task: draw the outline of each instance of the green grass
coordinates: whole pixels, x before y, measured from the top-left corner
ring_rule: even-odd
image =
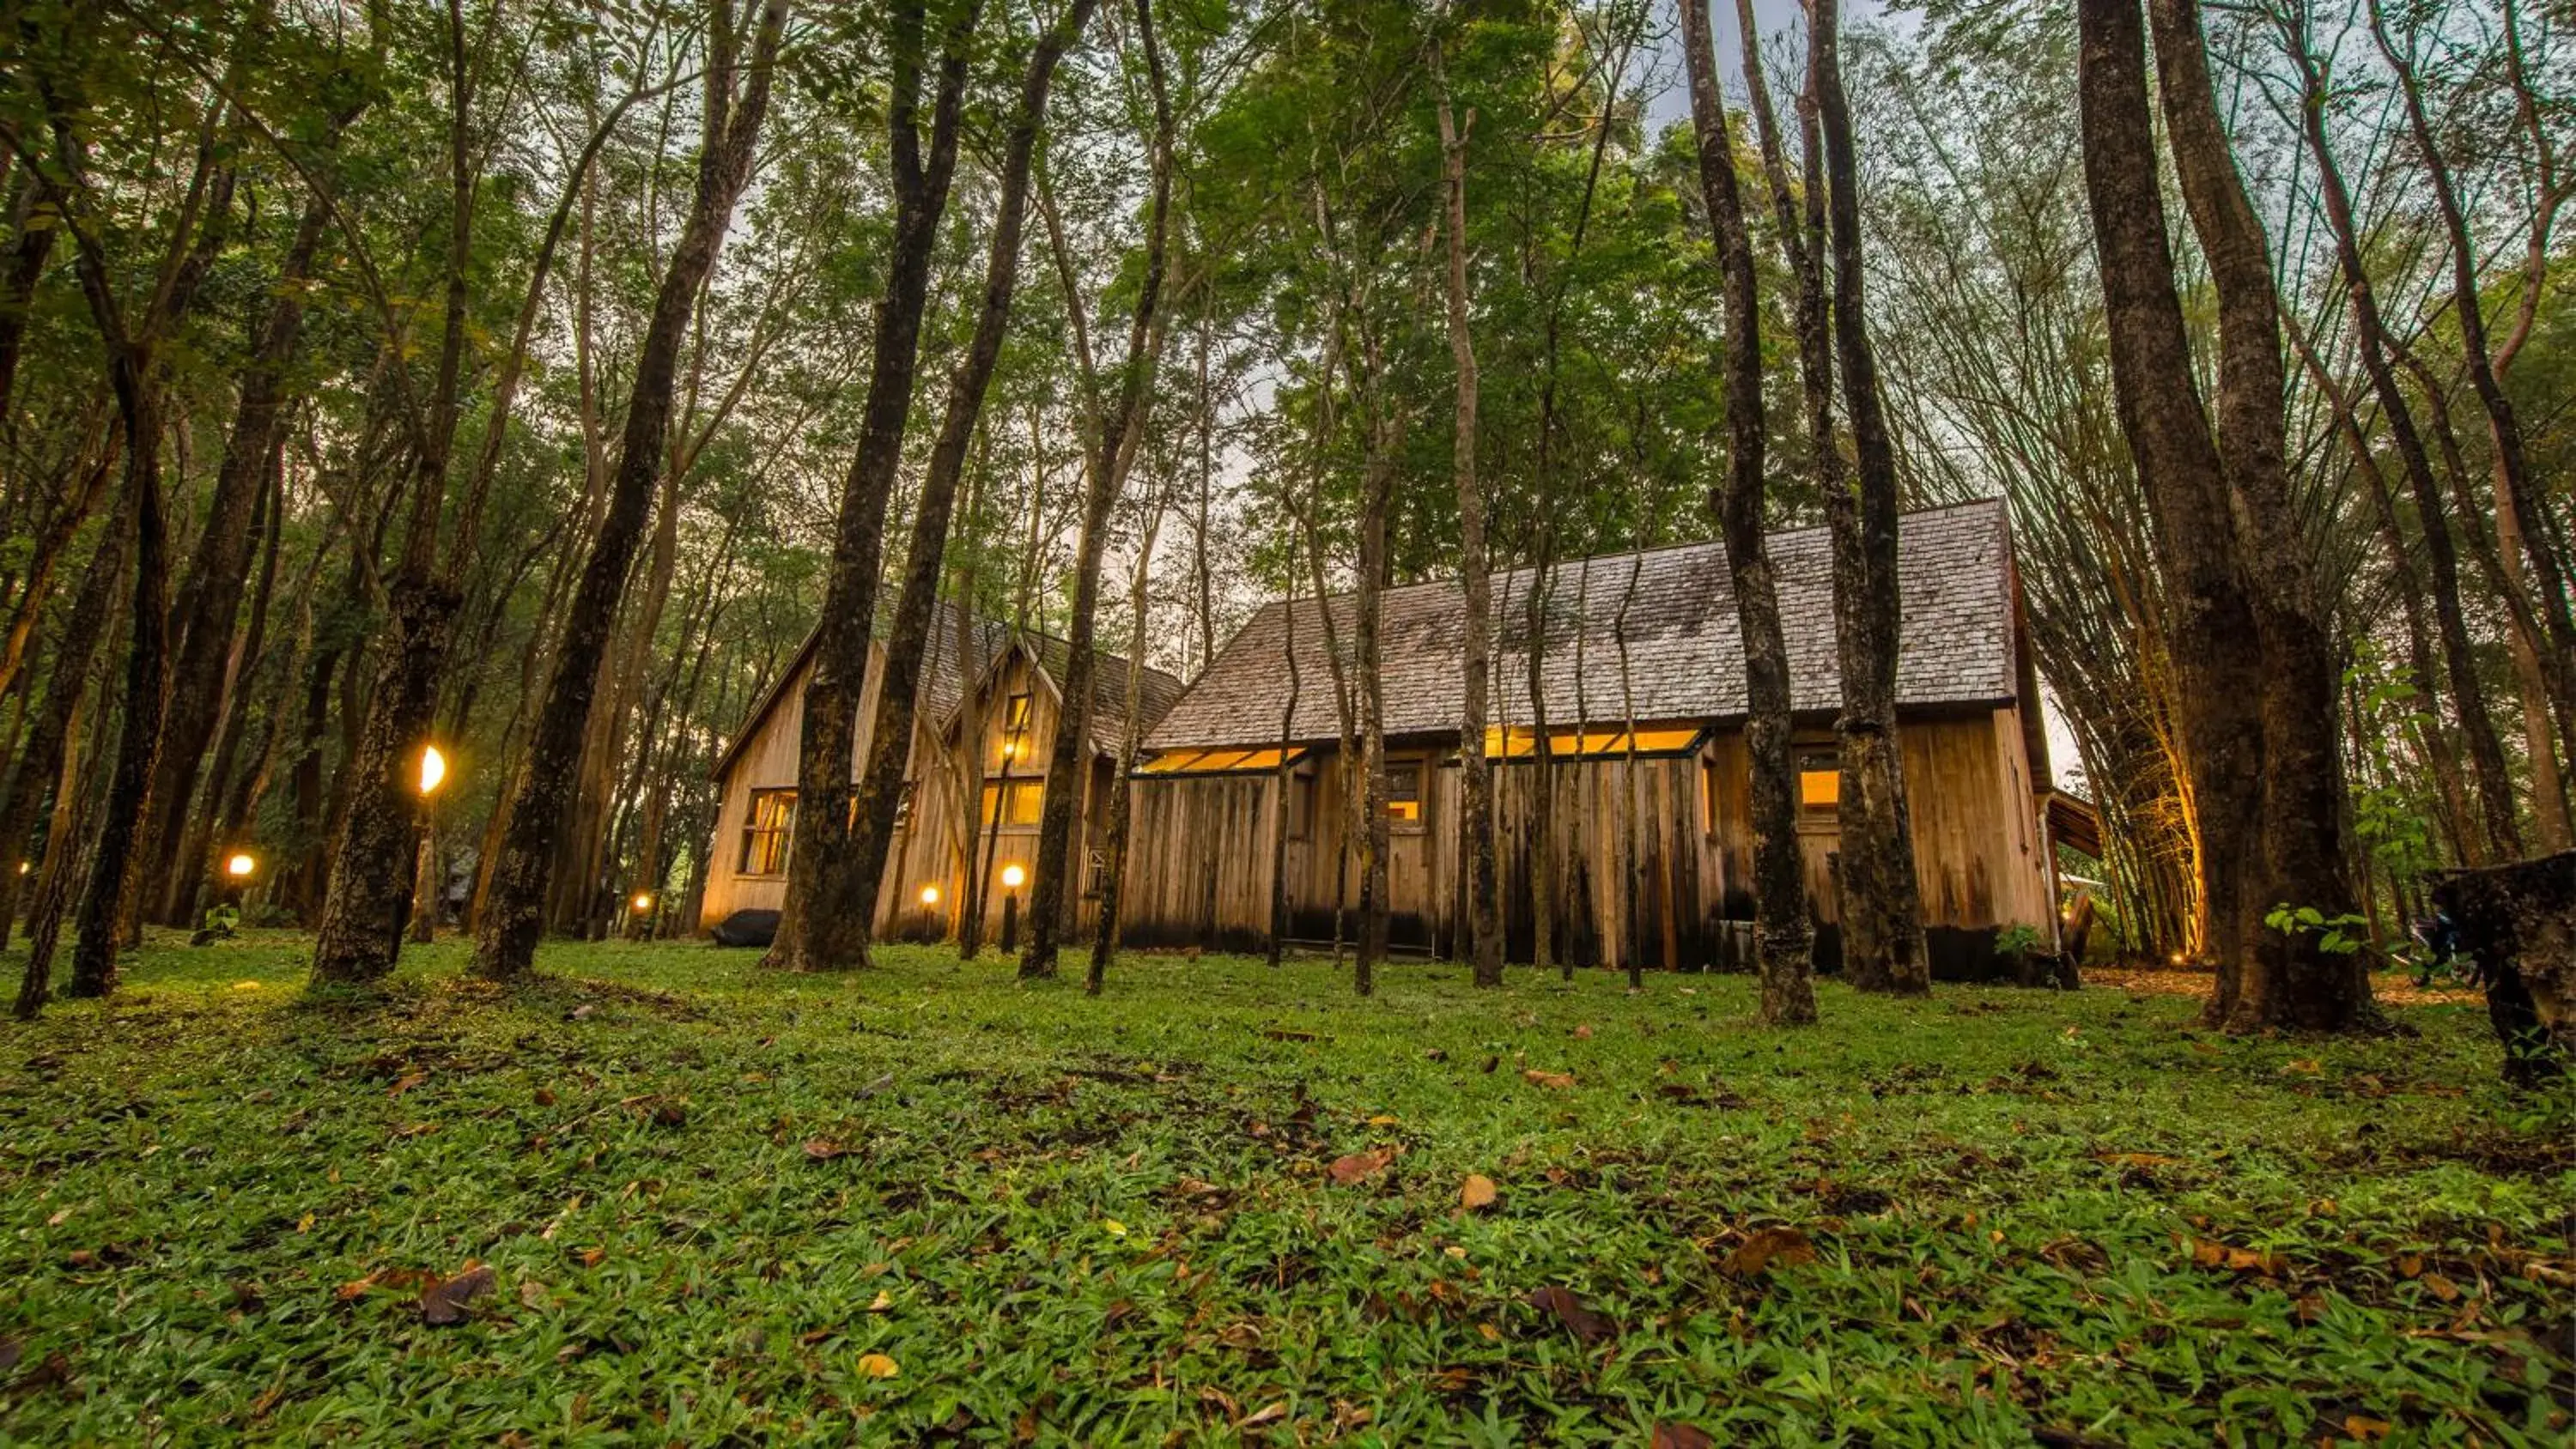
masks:
[[[550,947],[542,984],[506,994],[458,978],[458,946],[416,951],[384,1000],[307,1002],[298,937],[262,933],[197,951],[155,938],[110,1004],[57,1004],[36,1027],[0,1027],[0,1360],[0,1438],[19,1442],[1008,1443],[1645,1443],[1657,1421],[1698,1426],[1719,1443],[2029,1443],[2036,1427],[2112,1443],[2289,1442],[2389,1431],[2393,1443],[2565,1443],[2576,1170],[2567,1103],[2503,1097],[2480,1014],[2453,1006],[2403,1012],[2410,1034],[2346,1043],[2199,1035],[2182,998],[1944,988],[1926,1004],[1863,999],[1829,983],[1814,1031],[1757,1029],[1743,978],[1654,976],[1636,998],[1607,974],[1478,994],[1452,967],[1399,964],[1365,1003],[1322,961],[1125,959],[1099,1002],[1066,985],[1021,989],[998,960],[898,948],[866,975],[785,978],[703,945]],[[461,1326],[425,1324],[419,1284],[477,1261],[498,1275]],[[1590,1343],[1529,1298],[1552,1285],[1613,1321]],[[1392,1162],[1354,1184],[1332,1181],[1334,1159],[1391,1147]],[[1738,1249],[1767,1227],[1788,1253],[1754,1270]],[[1499,1185],[1488,1211],[1458,1209],[1468,1173]]]

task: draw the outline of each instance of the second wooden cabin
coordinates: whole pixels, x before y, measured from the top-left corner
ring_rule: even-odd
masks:
[[[956,934],[970,896],[983,902],[985,940],[997,941],[1014,899],[1024,909],[1034,868],[1035,837],[1058,719],[1068,646],[1059,639],[975,618],[943,602],[932,627],[894,839],[879,896],[875,934],[880,939],[936,940]],[[794,814],[804,693],[812,672],[812,638],[758,703],[717,767],[721,798],[700,925],[710,929],[739,910],[776,910],[783,904]],[[1126,660],[1097,655],[1075,858],[1082,870],[1076,927],[1087,931],[1095,917],[1102,836],[1124,736],[1130,677]],[[883,645],[872,640],[851,770],[854,781],[868,754],[883,665]],[[1141,718],[1150,726],[1183,690],[1177,678],[1147,667],[1136,680]]]
[[[1489,757],[1493,759],[1508,957],[1534,960],[1542,791],[1557,864],[1555,959],[1684,968],[1749,966],[1754,911],[1743,653],[1725,551],[1712,542],[1495,573]],[[1123,889],[1126,944],[1260,950],[1275,928],[1301,943],[1353,935],[1359,873],[1336,666],[1354,647],[1353,599],[1263,606],[1152,731],[1135,781],[1136,843]],[[1995,972],[1999,943],[2055,948],[2056,922],[2048,759],[2006,517],[1998,502],[1912,512],[1900,524],[1900,729],[1913,841],[1935,975],[1978,980]],[[1390,941],[1397,948],[1453,956],[1467,911],[1457,761],[1463,701],[1463,591],[1453,579],[1386,590],[1381,635],[1388,788]],[[1821,966],[1840,962],[1835,883],[1838,673],[1827,534],[1806,528],[1770,538],[1794,690],[1800,826]],[[1538,764],[1541,705],[1552,763]]]

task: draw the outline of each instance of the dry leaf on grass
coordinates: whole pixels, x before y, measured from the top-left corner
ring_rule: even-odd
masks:
[[[899,1366],[893,1358],[884,1354],[874,1352],[861,1355],[857,1362],[858,1369],[866,1376],[880,1379],[896,1377],[900,1372]]]
[[[1736,1277],[1751,1277],[1776,1264],[1785,1267],[1815,1263],[1817,1255],[1811,1239],[1798,1229],[1784,1227],[1766,1227],[1753,1232],[1730,1254],[1724,1270]]]
[[[453,1278],[431,1282],[420,1291],[419,1308],[424,1323],[435,1326],[450,1326],[463,1323],[470,1317],[468,1306],[473,1299],[493,1288],[497,1275],[489,1265],[469,1264],[467,1268]]]
[[[1480,1174],[1470,1174],[1465,1178],[1460,1191],[1460,1206],[1470,1212],[1491,1206],[1497,1199],[1497,1188],[1492,1179]]]
[[[1382,1170],[1392,1161],[1395,1154],[1393,1148],[1378,1148],[1370,1151],[1345,1155],[1334,1160],[1328,1167],[1328,1173],[1334,1182],[1341,1185],[1352,1185],[1373,1176]]]
[[[1532,1306],[1555,1317],[1559,1323],[1584,1343],[1596,1343],[1614,1336],[1618,1327],[1612,1319],[1587,1305],[1571,1290],[1550,1284],[1535,1290],[1528,1299]]]
[[[1716,1441],[1710,1434],[1692,1425],[1659,1421],[1654,1426],[1650,1442],[1650,1449],[1712,1449]]]
[[[1533,1068],[1524,1070],[1523,1075],[1526,1080],[1535,1085],[1554,1090],[1571,1089],[1575,1084],[1575,1079],[1571,1073],[1549,1072]]]

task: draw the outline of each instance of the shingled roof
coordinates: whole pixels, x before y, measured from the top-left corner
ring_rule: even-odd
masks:
[[[1743,653],[1725,550],[1711,542],[1569,561],[1549,568],[1541,597],[1546,620],[1542,683],[1550,724],[1728,719],[1747,711]],[[2010,540],[2001,502],[1981,501],[1904,514],[1898,535],[1902,625],[1898,683],[1900,703],[1911,706],[1995,704],[2017,696]],[[1293,633],[1300,691],[1289,735],[1300,743],[1334,739],[1340,733],[1321,610],[1315,600],[1298,600],[1293,610],[1276,601],[1260,608],[1148,737],[1148,749],[1275,744],[1289,690],[1287,643]],[[1463,591],[1457,579],[1390,588],[1383,596],[1382,655],[1385,730],[1391,735],[1455,732],[1463,711]],[[1793,706],[1801,711],[1835,709],[1840,698],[1828,534],[1819,527],[1773,533],[1769,539],[1793,683]],[[1497,723],[1530,721],[1525,604],[1538,571],[1517,567],[1492,575],[1497,641],[1491,709]],[[1328,601],[1341,648],[1352,648],[1356,599],[1341,594]],[[1620,641],[1624,611],[1627,692],[1623,698]]]
[[[965,673],[958,655],[961,616],[973,633],[971,657],[989,667],[1009,646],[1014,632],[1008,624],[964,614],[956,603],[943,599],[937,603],[917,697],[918,713],[944,729],[963,696]],[[1104,652],[1097,655],[1092,733],[1095,748],[1114,754],[1123,738],[1128,661]],[[789,687],[805,679],[819,634],[810,632],[783,672],[754,705],[715,766],[714,774],[721,779]],[[1149,727],[1183,693],[1184,685],[1175,676],[1148,666],[1139,690]],[[1071,649],[1065,640],[1023,630],[1018,636],[1036,651],[1042,671],[1059,686]],[[890,620],[894,602],[887,600],[880,611],[879,634]]]

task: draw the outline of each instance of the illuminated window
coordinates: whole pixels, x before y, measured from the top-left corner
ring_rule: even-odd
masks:
[[[1549,755],[1557,759],[1625,756],[1631,752],[1641,755],[1666,755],[1686,753],[1698,744],[1702,730],[1693,726],[1621,730],[1551,730],[1548,734]],[[1537,731],[1523,726],[1489,726],[1485,733],[1486,755],[1493,760],[1531,760],[1537,756]]]
[[[739,858],[739,872],[746,875],[777,875],[786,869],[791,843],[796,791],[791,788],[753,790]]]
[[[1419,761],[1390,762],[1387,768],[1387,786],[1386,809],[1387,818],[1398,827],[1420,829],[1423,821],[1422,767]]]
[[[1002,737],[999,748],[999,766],[1007,771],[1013,764],[1025,764],[1030,754],[1030,727],[1032,700],[1030,693],[1020,692],[1007,697],[1002,713]]]
[[[1030,828],[1039,823],[1043,805],[1044,782],[1031,780],[988,783],[983,788],[982,822],[987,828],[998,824],[1005,828]]]
[[[1828,813],[1836,811],[1839,799],[1839,769],[1837,757],[1832,750],[1801,750],[1797,756],[1799,802],[1803,810]]]

